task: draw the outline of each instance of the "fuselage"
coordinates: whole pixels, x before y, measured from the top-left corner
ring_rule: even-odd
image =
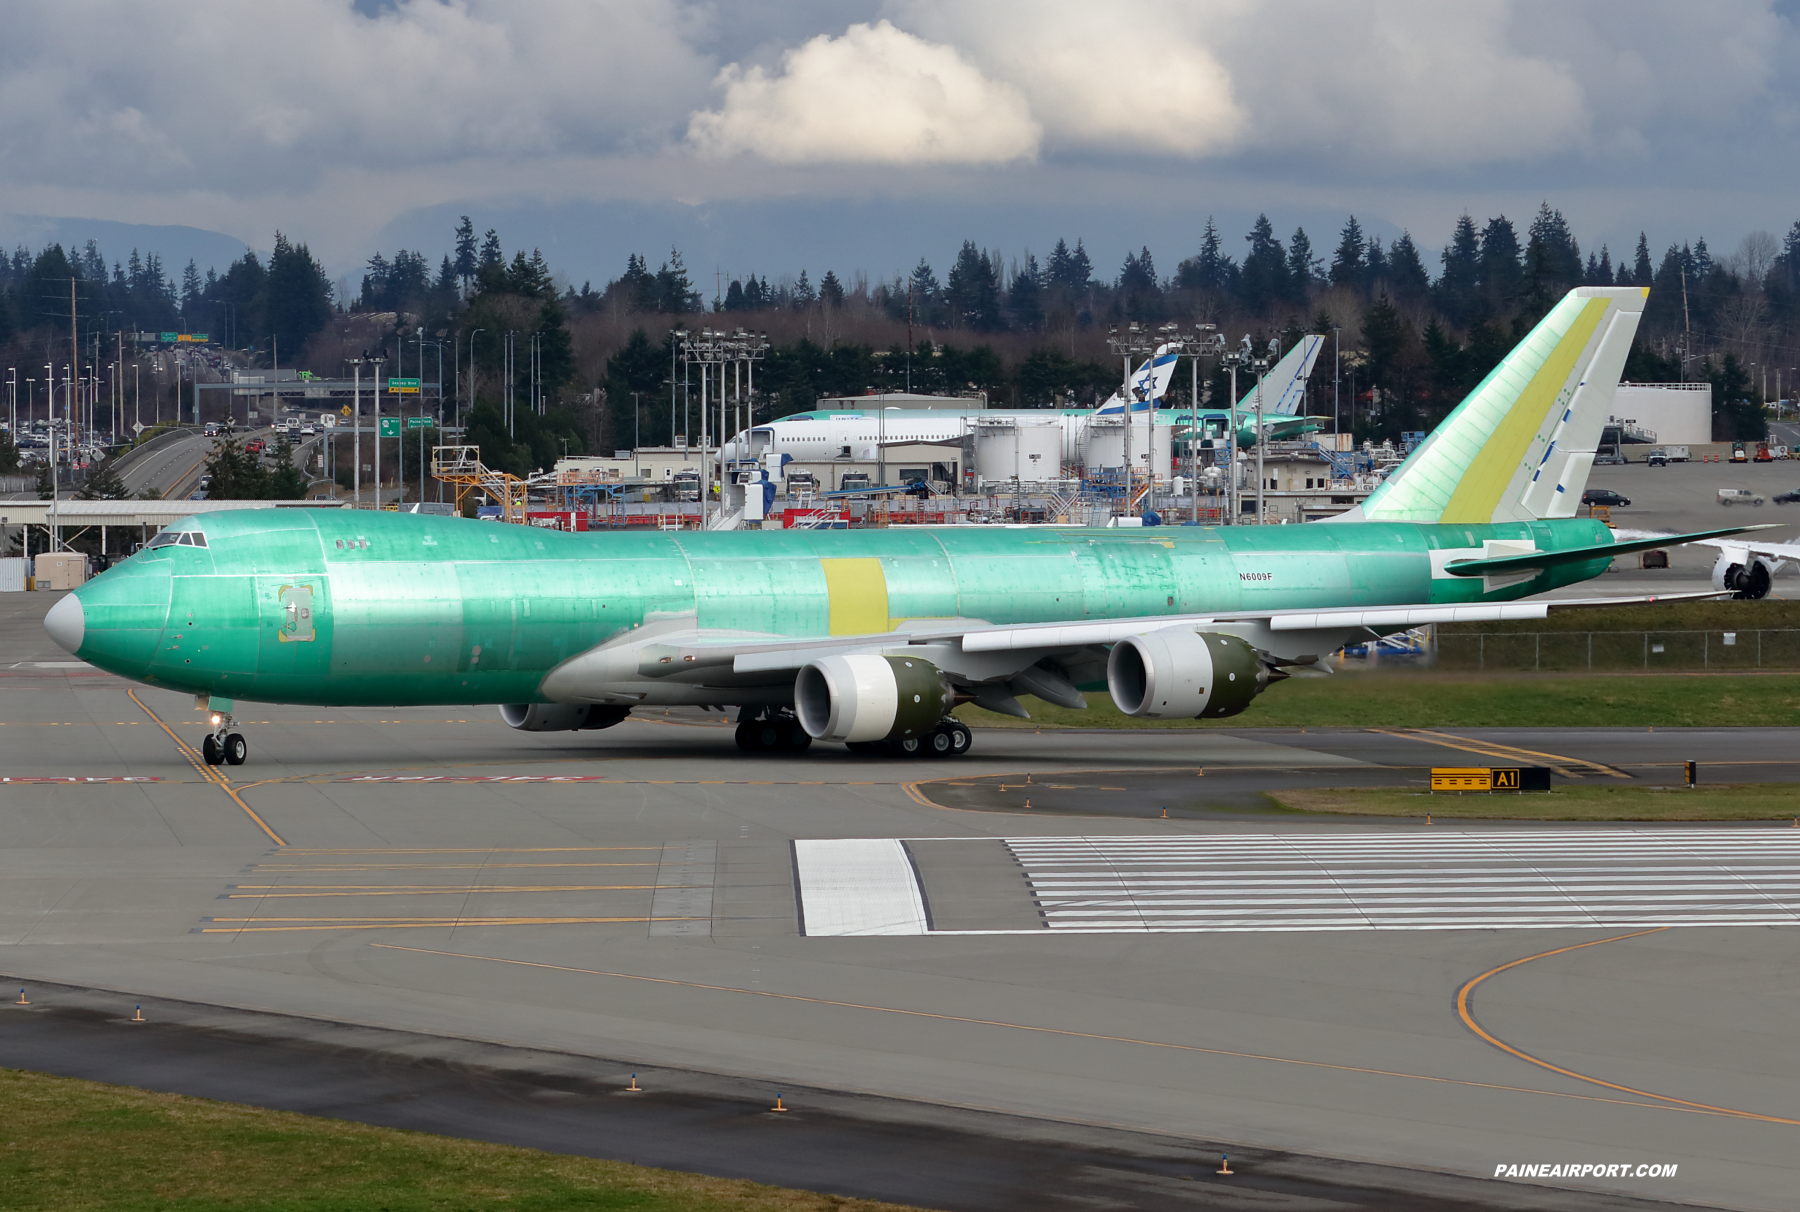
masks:
[[[205,546],[172,544],[142,551],[78,589],[78,655],[102,669],[152,685],[232,699],[335,705],[522,703],[544,701],[543,680],[560,663],[645,625],[684,619],[689,628],[791,637],[875,634],[918,620],[960,618],[1007,624],[1237,611],[1509,600],[1598,575],[1607,558],[1566,565],[1500,587],[1443,572],[1445,560],[1482,555],[1489,540],[1531,540],[1543,551],[1610,542],[1606,526],[1586,519],[1479,525],[1392,523],[1110,530],[1069,527],[911,527],[870,530],[571,534],[460,519],[344,511],[258,510],[209,514],[169,528],[205,534]],[[703,687],[670,688],[670,702],[768,701],[767,688],[744,700]]]

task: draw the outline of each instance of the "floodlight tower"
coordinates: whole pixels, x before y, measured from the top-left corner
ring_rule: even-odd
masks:
[[[1227,498],[1229,504],[1226,524],[1239,524],[1241,520],[1241,489],[1238,471],[1238,440],[1239,427],[1237,406],[1239,398],[1237,390],[1237,373],[1240,367],[1247,366],[1253,357],[1253,349],[1249,336],[1245,334],[1239,348],[1220,353],[1220,363],[1228,370],[1230,378],[1227,447],[1228,460],[1227,471],[1229,482]]]
[[[1131,371],[1134,357],[1153,353],[1156,347],[1156,335],[1133,321],[1123,333],[1114,325],[1109,330],[1107,341],[1109,348],[1122,359],[1124,374],[1121,391],[1124,425],[1122,452],[1125,472],[1125,516],[1133,516],[1135,471],[1132,455],[1132,433],[1135,402]]]
[[[1191,496],[1190,520],[1198,525],[1200,509],[1198,487],[1198,406],[1200,399],[1198,372],[1200,362],[1203,358],[1220,356],[1224,351],[1224,342],[1213,324],[1197,323],[1191,336],[1183,337],[1177,335],[1173,341],[1179,352],[1189,357],[1191,374],[1190,414],[1188,430],[1187,475]]]
[[[1264,452],[1266,441],[1263,419],[1263,381],[1265,373],[1279,358],[1279,341],[1271,338],[1263,355],[1252,357],[1249,364],[1257,379],[1255,411],[1256,421],[1256,449],[1258,477],[1257,502],[1258,510],[1257,525],[1265,524],[1265,500],[1266,478],[1264,474]]]

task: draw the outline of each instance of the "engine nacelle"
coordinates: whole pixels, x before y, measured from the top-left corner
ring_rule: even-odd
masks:
[[[622,721],[630,711],[629,707],[572,703],[541,703],[537,704],[508,704],[499,706],[503,719],[511,728],[528,731],[560,731],[601,729],[611,727]]]
[[[1234,636],[1170,628],[1127,638],[1114,644],[1107,663],[1108,690],[1119,709],[1127,715],[1150,719],[1230,716],[1242,712],[1270,681],[1270,671],[1249,644]]]
[[[1760,599],[1766,596],[1771,588],[1774,569],[1761,557],[1751,557],[1747,551],[1727,549],[1718,558],[1712,571],[1712,583],[1716,589],[1731,591],[1737,598]]]
[[[856,654],[821,657],[802,668],[795,681],[795,712],[802,727],[813,739],[834,742],[882,741],[922,736],[935,727],[954,706],[954,691],[935,664],[913,657]]]

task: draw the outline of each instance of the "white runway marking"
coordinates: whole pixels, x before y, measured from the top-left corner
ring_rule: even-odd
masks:
[[[795,840],[794,850],[801,895],[802,933],[811,936],[919,935],[928,932],[923,900],[904,844],[896,839]]]
[[[1800,925],[1800,829],[1634,829],[1578,832],[1562,830],[1404,833],[1035,838],[1005,841],[1025,870],[1049,929],[1067,932],[1321,931],[1325,930],[1780,925]]]

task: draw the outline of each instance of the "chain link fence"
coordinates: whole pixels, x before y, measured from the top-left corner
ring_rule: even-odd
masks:
[[[1687,671],[1773,669],[1800,670],[1800,629],[1725,630],[1480,632],[1438,630],[1433,642],[1435,668],[1447,671],[1517,672],[1522,671]]]

